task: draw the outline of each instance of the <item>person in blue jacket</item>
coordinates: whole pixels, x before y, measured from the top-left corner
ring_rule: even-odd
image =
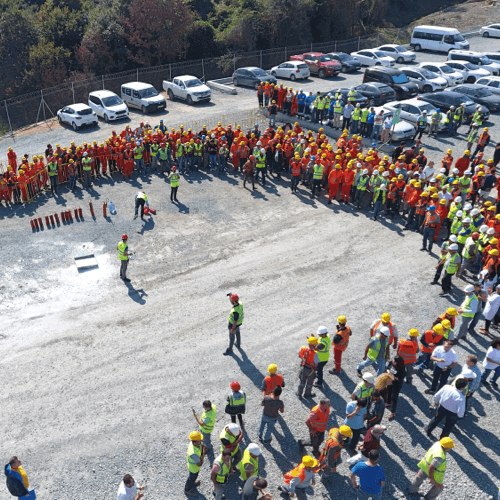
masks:
[[[304,93],[302,89],[300,89],[297,95],[298,116],[299,118],[303,118],[304,116],[306,98],[306,94]]]
[[[13,456],[10,460],[8,464],[5,465],[4,470],[6,480],[7,488],[12,495],[23,500],[36,500],[36,495],[35,490],[29,490],[29,482],[27,474],[22,466],[21,462],[17,456]]]

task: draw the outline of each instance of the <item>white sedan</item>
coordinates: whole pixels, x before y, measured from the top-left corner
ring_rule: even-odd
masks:
[[[305,62],[299,61],[288,61],[272,68],[271,68],[270,72],[274,77],[281,78],[285,78],[289,79],[293,81],[297,79],[306,79],[310,77],[310,72],[309,68]]]
[[[416,127],[407,121],[402,119],[390,128],[390,141],[395,142],[399,142],[403,140],[412,139],[415,135]],[[384,107],[375,107],[374,110],[377,116],[382,109],[384,120],[388,117],[394,117],[394,112]]]
[[[396,62],[401,64],[407,62],[414,62],[416,58],[416,53],[402,45],[392,44],[385,44],[373,50],[381,52],[386,56],[392,57]]]
[[[447,80],[449,85],[452,86],[464,83],[464,77],[460,72],[444,63],[438,62],[424,62],[419,64],[419,66],[435,73],[443,77]]]
[[[500,77],[496,76],[489,76],[478,79],[475,83],[479,85],[484,85],[488,87],[489,90],[495,94],[500,94]]]
[[[383,108],[391,112],[395,112],[396,108],[400,110],[400,118],[415,126],[416,126],[420,115],[425,111],[427,112],[427,121],[430,125],[432,115],[437,107],[425,101],[415,98],[399,101],[393,101],[385,104]],[[443,114],[439,130],[446,128],[446,118],[444,112]]]
[[[483,26],[480,30],[480,34],[484,37],[491,37],[500,38],[500,24],[492,24],[487,26]]]
[[[478,78],[492,75],[490,71],[467,61],[454,60],[450,60],[445,63],[452,68],[460,72],[464,77],[465,83],[475,83]]]
[[[395,63],[395,59],[389,56],[384,55],[383,53],[377,50],[362,50],[357,52],[353,52],[349,55],[356,58],[360,62],[362,66],[381,66],[392,67]]]
[[[96,114],[87,104],[81,103],[78,103],[66,106],[57,111],[57,117],[60,124],[68,124],[76,131],[85,126],[97,126],[98,122],[98,118]]]

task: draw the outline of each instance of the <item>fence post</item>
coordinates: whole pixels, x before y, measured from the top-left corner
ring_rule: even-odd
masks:
[[[136,81],[139,81],[139,72],[137,67],[136,72]]]
[[[334,46],[334,52],[338,51],[337,50],[337,42],[335,39]]]
[[[237,54],[233,53],[233,73],[236,69],[236,55]]]
[[[312,53],[313,49],[313,44],[311,41],[310,46],[310,50]]]
[[[381,33],[377,32],[377,41],[376,45],[379,46],[380,44],[380,34]]]
[[[104,75],[102,75],[101,79],[102,77],[102,89],[105,90],[104,81]]]
[[[204,61],[203,57],[201,61],[202,71],[202,75],[204,79],[205,76]]]
[[[260,67],[262,68],[263,63],[263,59],[262,50],[260,50]]]
[[[170,62],[169,65],[169,80],[172,80],[172,66]]]
[[[71,85],[72,87],[72,93],[73,101],[74,105],[76,103],[75,98],[74,86],[74,82],[73,81]]]
[[[358,36],[358,44],[357,49],[359,52],[360,48],[360,38],[362,37]]]
[[[287,46],[285,46],[284,49],[285,56],[284,59],[287,60],[288,60],[287,51]]]
[[[5,99],[4,102],[6,112],[7,120],[8,118],[9,128],[11,136],[13,136],[13,132],[11,123],[10,116],[8,110],[7,102]]]

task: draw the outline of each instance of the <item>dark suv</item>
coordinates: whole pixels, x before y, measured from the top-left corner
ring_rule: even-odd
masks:
[[[395,90],[398,99],[408,99],[416,96],[418,92],[418,86],[414,83],[410,81],[407,75],[398,69],[385,67],[368,67],[365,71],[363,79],[363,82],[378,82],[386,84]]]

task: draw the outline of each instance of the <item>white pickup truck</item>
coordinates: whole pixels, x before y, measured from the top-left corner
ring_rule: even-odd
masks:
[[[210,101],[211,97],[211,89],[199,79],[197,77],[189,75],[182,75],[184,76],[175,77],[171,82],[166,80],[163,81],[163,88],[167,93],[170,100],[174,100],[176,98],[184,100],[189,104],[193,104],[195,102]]]

